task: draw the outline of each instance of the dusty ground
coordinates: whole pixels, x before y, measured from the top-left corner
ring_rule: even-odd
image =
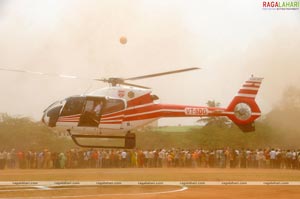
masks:
[[[34,199],[55,198],[103,198],[101,199],[115,198],[136,199],[134,198],[145,199],[160,198],[164,199],[185,198],[259,198],[267,199],[282,198],[300,198],[300,186],[268,186],[189,186],[185,187],[177,186],[88,186],[80,187],[76,186],[60,187],[22,187],[0,186],[0,199],[7,198],[15,199],[18,198]],[[103,181],[107,180],[118,181],[189,181],[193,180],[198,181],[300,181],[300,170],[294,170],[245,169],[189,169],[163,168],[161,169],[85,169],[51,170],[0,170],[0,181],[56,181],[60,180],[87,181]]]

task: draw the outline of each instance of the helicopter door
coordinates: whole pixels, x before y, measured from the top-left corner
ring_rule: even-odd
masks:
[[[124,114],[123,110],[124,110],[126,106],[124,101],[120,99],[115,99],[109,98],[107,99],[102,111],[102,117],[100,123],[100,128],[105,129],[121,129],[122,127],[123,118]]]
[[[87,97],[85,101],[84,106],[80,119],[78,126],[94,127],[98,127],[101,117],[102,110],[104,106],[105,102],[105,98],[101,97]]]

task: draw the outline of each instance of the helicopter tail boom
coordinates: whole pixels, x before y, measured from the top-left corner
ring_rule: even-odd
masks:
[[[251,76],[242,86],[227,108],[211,107],[187,106],[174,105],[160,104],[160,116],[163,117],[198,117],[196,116],[205,117],[226,116],[231,120],[244,132],[251,132],[255,130],[254,121],[262,114],[255,100],[257,94],[261,84],[263,78],[260,78]]]

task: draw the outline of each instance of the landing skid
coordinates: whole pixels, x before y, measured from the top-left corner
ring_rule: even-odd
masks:
[[[72,134],[70,129],[67,129],[68,134],[70,135],[75,144],[81,147],[88,148],[108,148],[127,149],[131,149],[135,148],[136,144],[136,137],[134,133],[129,133],[129,132],[124,136],[113,136],[95,135],[77,134]],[[117,146],[91,145],[87,145],[79,143],[77,139],[79,138],[83,138],[98,139],[124,139],[124,146]]]

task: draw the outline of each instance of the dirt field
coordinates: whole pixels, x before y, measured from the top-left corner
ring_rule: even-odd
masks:
[[[148,186],[129,186],[125,185],[119,186],[111,186],[107,185],[105,186],[0,186],[0,199],[7,198],[13,199],[20,198],[32,199],[61,198],[67,199],[68,198],[98,198],[105,199],[112,198],[145,199],[160,198],[164,199],[185,198],[259,198],[267,199],[282,198],[296,199],[300,198],[300,186],[277,186],[273,185],[253,186],[248,186],[244,185],[240,186],[206,186],[168,186],[170,185],[158,186],[154,185]],[[203,181],[300,181],[300,170],[294,170],[242,169],[189,169],[163,168],[161,169],[84,169],[50,170],[0,170],[0,182],[11,181],[107,181]]]

